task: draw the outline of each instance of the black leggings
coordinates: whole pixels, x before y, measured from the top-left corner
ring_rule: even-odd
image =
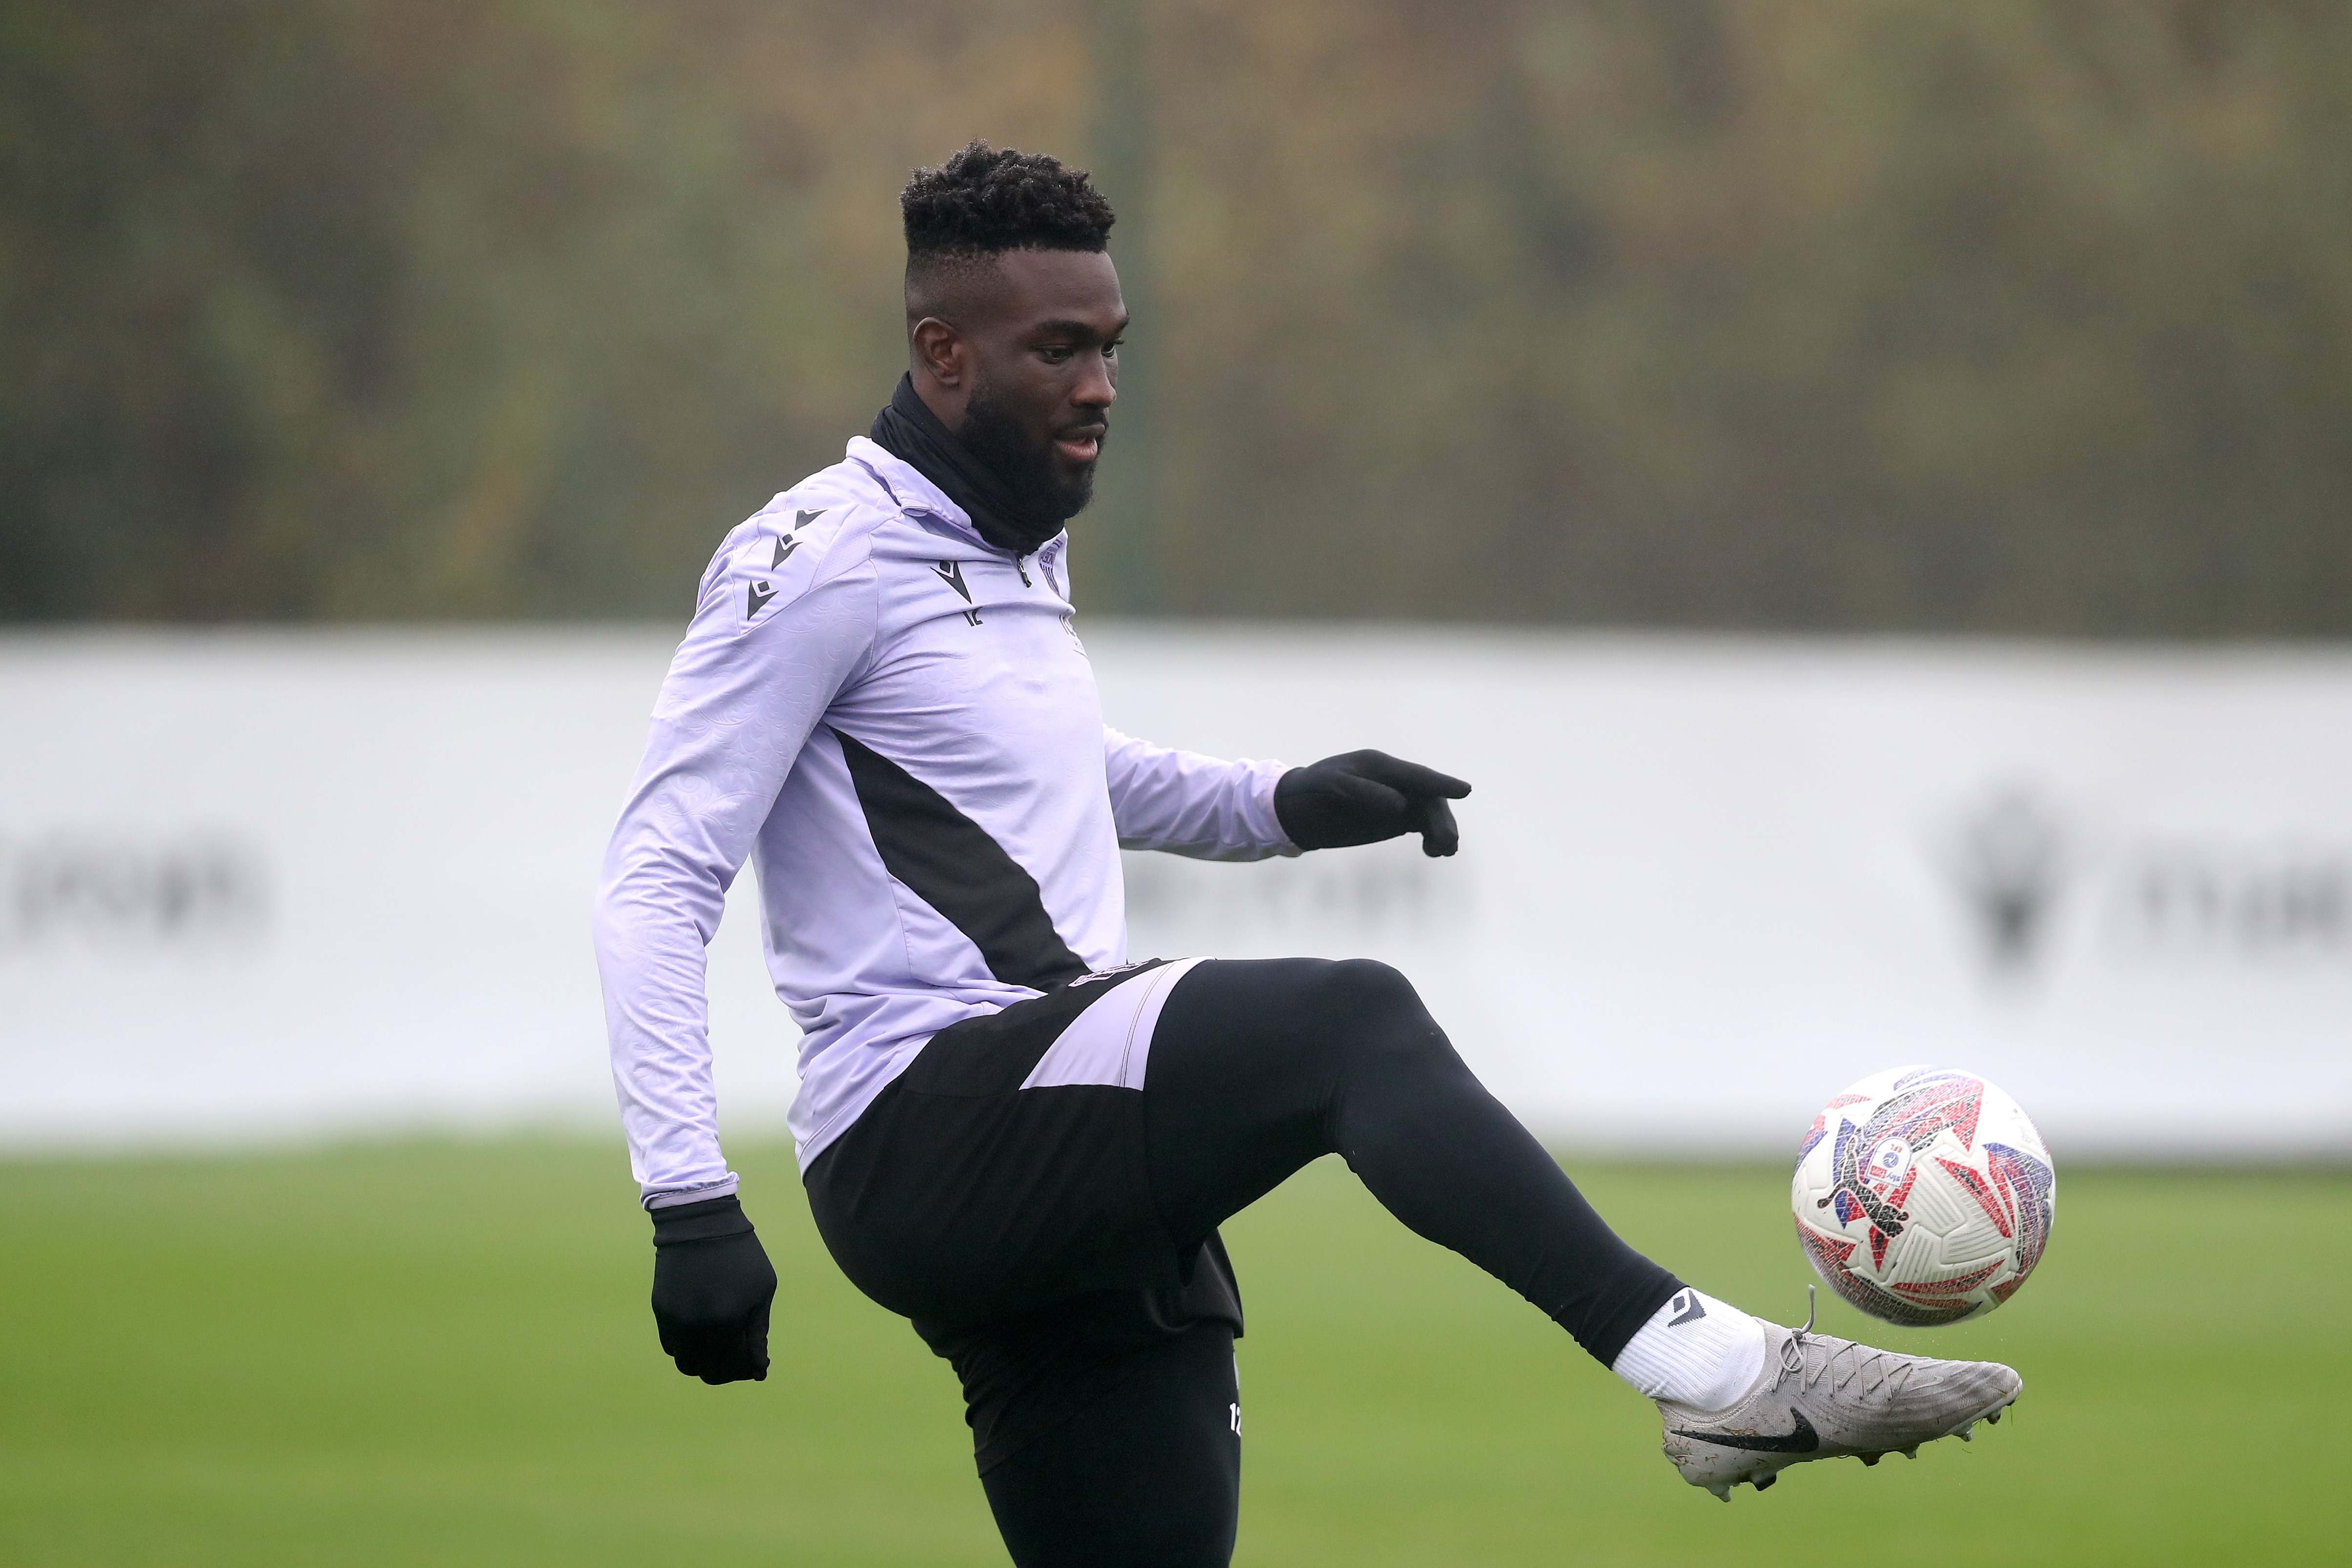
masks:
[[[1422,1236],[1461,1253],[1545,1311],[1605,1365],[1680,1282],[1617,1239],[1540,1145],[1476,1081],[1401,974],[1378,962],[1290,960],[1201,962],[1173,986],[1151,1034],[1142,1091],[1101,1084],[1019,1088],[1060,1031],[1095,998],[1076,987],[943,1032],[807,1174],[817,1226],[845,1270],[874,1299],[907,1315],[962,1379],[991,1507],[1019,1568],[1109,1563],[1218,1568],[1231,1557],[1238,1490],[1240,1416],[1230,1348],[1240,1313],[1214,1228],[1315,1158],[1339,1153],[1389,1211]]]
[[[1105,1395],[985,1471],[981,1478],[995,1521],[1014,1563],[1020,1568],[1220,1568],[1230,1562],[1236,1537],[1240,1480],[1241,1423],[1232,1326],[1205,1321],[1139,1350],[1106,1382]]]
[[[1391,1214],[1423,1238],[1457,1251],[1548,1313],[1605,1366],[1680,1282],[1620,1240],[1534,1137],[1475,1080],[1401,973],[1375,961],[1285,960],[1204,962],[1174,988],[1152,1041],[1143,1103],[1152,1186],[1165,1223],[1179,1239],[1199,1238],[1322,1154],[1339,1153]]]

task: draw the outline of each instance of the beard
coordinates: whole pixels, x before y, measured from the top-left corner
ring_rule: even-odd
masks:
[[[1070,474],[1058,461],[1051,434],[1042,440],[1031,436],[986,379],[976,380],[957,438],[1011,489],[1024,512],[1061,522],[1078,514],[1090,503],[1095,465],[1089,462]]]

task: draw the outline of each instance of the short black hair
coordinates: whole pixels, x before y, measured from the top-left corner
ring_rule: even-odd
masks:
[[[1116,218],[1109,203],[1091,185],[1087,171],[1068,168],[1052,155],[994,149],[977,138],[936,168],[917,170],[901,193],[900,201],[909,263],[956,257],[977,257],[1020,248],[1102,253]]]

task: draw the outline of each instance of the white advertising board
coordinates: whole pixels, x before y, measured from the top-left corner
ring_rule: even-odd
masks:
[[[1403,843],[1242,867],[1129,856],[1135,954],[1371,956],[1406,970],[1482,1077],[1536,1126],[1572,1146],[1683,1159],[1788,1151],[1823,1100],[1852,1079],[1902,1061],[1971,1066],[2004,1084],[2039,1118],[2058,1155],[2330,1157],[2352,1152],[2352,653],[1113,625],[1087,629],[1111,722],[1167,744],[1296,761],[1374,745],[1471,779],[1460,856],[1431,862]],[[612,1124],[586,915],[596,867],[674,633],[635,630],[18,633],[0,639],[0,1139],[10,1148],[144,1146],[553,1120]],[[713,948],[713,1024],[727,1123],[772,1129],[792,1090],[792,1029],[766,986],[751,921],[730,918]]]

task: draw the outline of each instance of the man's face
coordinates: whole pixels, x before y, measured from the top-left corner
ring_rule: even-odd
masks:
[[[971,350],[971,382],[959,435],[974,453],[1010,481],[1069,517],[1087,505],[1116,389],[1118,340],[1128,321],[1116,271],[1107,253],[1022,250],[1003,253],[993,260],[999,276],[991,308],[962,330]]]

